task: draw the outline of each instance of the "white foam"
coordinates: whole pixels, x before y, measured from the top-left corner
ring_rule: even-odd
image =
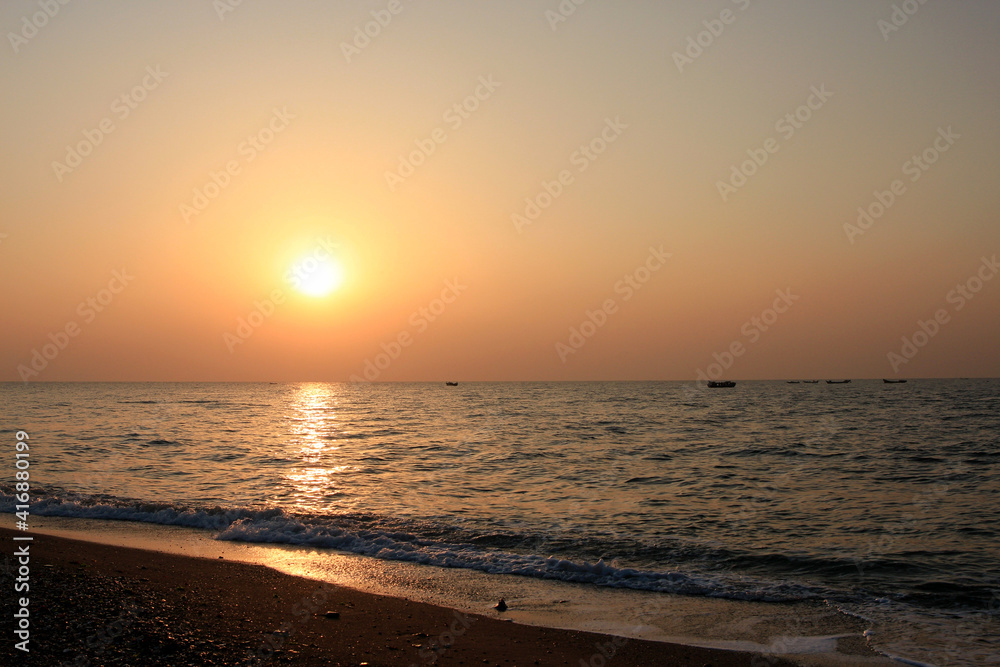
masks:
[[[397,560],[442,567],[462,567],[494,574],[511,574],[583,583],[669,592],[706,593],[713,591],[712,583],[676,572],[648,572],[627,568],[617,568],[601,560],[594,563],[583,563],[551,557],[490,551],[467,545],[426,542],[403,542],[381,531],[365,536],[339,528],[307,525],[288,517],[263,520],[247,517],[235,520],[218,534],[216,539],[262,543],[281,543],[333,549],[390,560]]]
[[[772,601],[790,598],[786,592],[778,593],[764,585],[735,588],[724,580],[673,571],[648,571],[616,566],[605,561],[581,562],[548,556],[503,552],[474,545],[440,542],[369,523],[360,529],[345,521],[345,525],[331,525],[338,517],[318,519],[324,523],[309,523],[277,509],[212,507],[192,508],[169,504],[112,499],[43,497],[30,505],[33,515],[133,521],[213,530],[217,540],[296,545],[333,549],[376,558],[449,568],[466,568],[490,574],[508,574],[617,588],[750,600]],[[14,496],[0,494],[0,511],[13,512]]]

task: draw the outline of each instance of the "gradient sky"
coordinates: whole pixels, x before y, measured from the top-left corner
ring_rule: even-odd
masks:
[[[786,0],[585,2],[564,18],[558,1],[459,2],[455,1],[287,2],[247,0],[225,12],[229,0],[70,2],[7,0],[0,8],[4,31],[0,243],[3,320],[0,380],[344,380],[365,375],[378,380],[467,380],[690,379],[735,349],[726,378],[1000,376],[1000,279],[984,260],[999,255],[1000,2],[976,0],[895,3],[882,0],[807,2]],[[331,244],[344,284],[326,297],[304,295],[286,280],[289,268],[322,245]],[[898,180],[895,201],[868,228],[851,231],[859,216]],[[740,187],[721,193],[719,184],[752,155],[767,158]],[[405,179],[386,178],[420,143],[435,147]],[[214,174],[224,185],[196,216],[183,213]],[[529,225],[515,222],[545,188],[560,192]],[[936,144],[945,150],[925,171],[908,162]],[[83,142],[86,155],[69,171],[67,149]],[[779,290],[797,297],[771,314]],[[570,335],[610,301],[609,313]],[[258,306],[257,327],[238,327]],[[578,152],[593,141],[600,155]],[[651,261],[651,247],[671,257]],[[248,136],[271,140],[253,149]]]

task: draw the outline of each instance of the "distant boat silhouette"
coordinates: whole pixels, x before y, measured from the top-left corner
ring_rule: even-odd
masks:
[[[736,383],[733,381],[709,381],[707,386],[710,388],[731,388],[736,386]]]
[[[828,384],[844,384],[852,382],[849,378],[848,380],[838,380],[840,381],[828,380],[825,382]]]
[[[889,384],[905,383],[908,381],[905,379],[893,380],[887,379],[883,379],[883,382]]]
[[[788,384],[798,384],[801,382],[799,381],[787,381]]]
[[[803,383],[815,384],[819,383],[819,380],[805,380],[807,381],[803,381]]]
[[[457,382],[450,382],[450,381],[445,383],[447,387],[448,386],[458,386],[459,383]]]

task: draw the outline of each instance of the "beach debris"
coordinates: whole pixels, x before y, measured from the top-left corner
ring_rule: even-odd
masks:
[[[499,599],[501,600],[493,607],[499,612],[505,612],[508,608],[504,598]]]
[[[340,617],[340,613],[336,611],[327,611],[324,615],[326,618],[331,619],[338,620]]]

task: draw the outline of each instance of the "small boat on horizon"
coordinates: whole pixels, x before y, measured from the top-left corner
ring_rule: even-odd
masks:
[[[799,381],[787,381],[788,384],[798,384],[801,382]]]
[[[710,388],[731,388],[736,386],[736,383],[733,381],[709,381],[707,385]]]
[[[447,387],[448,386],[458,386],[459,383],[457,382],[453,382],[449,381],[445,383]]]
[[[905,383],[908,381],[905,379],[892,380],[883,378],[883,382],[889,384],[894,384]]]
[[[827,380],[826,383],[829,384],[844,384],[849,383],[852,381],[849,379],[845,380],[836,380],[838,381],[831,380]]]
[[[803,381],[803,383],[814,384],[818,384],[819,382],[819,380],[805,380],[807,381]]]

